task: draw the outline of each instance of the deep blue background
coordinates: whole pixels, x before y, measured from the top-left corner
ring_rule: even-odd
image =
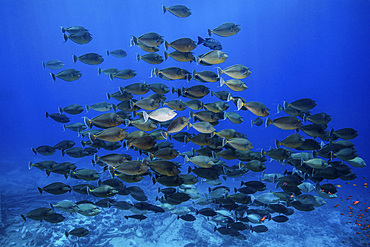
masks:
[[[233,95],[242,96],[248,101],[260,101],[270,108],[272,114],[276,113],[276,106],[285,100],[289,102],[306,97],[316,100],[318,105],[312,113],[325,112],[331,115],[333,119],[329,126],[336,129],[351,127],[359,131],[359,136],[354,141],[359,155],[368,161],[369,120],[370,36],[370,17],[368,13],[370,2],[366,0],[350,1],[244,1],[238,0],[222,1],[151,1],[14,1],[4,0],[0,9],[0,20],[1,88],[0,92],[1,154],[0,171],[19,169],[26,170],[28,161],[36,161],[46,159],[39,155],[35,158],[29,148],[46,144],[53,145],[64,139],[77,139],[76,133],[68,130],[64,133],[61,124],[45,118],[45,112],[54,113],[59,108],[75,103],[83,105],[104,101],[106,92],[114,93],[119,86],[141,81],[165,83],[175,87],[197,85],[193,79],[189,85],[182,81],[169,82],[156,78],[150,78],[150,70],[155,67],[142,61],[135,62],[136,53],[145,54],[139,47],[129,47],[130,35],[138,35],[153,31],[163,35],[168,42],[185,36],[197,41],[197,36],[206,37],[208,28],[214,28],[226,22],[239,23],[242,29],[237,35],[225,38],[213,36],[223,44],[223,50],[230,56],[221,68],[236,64],[242,64],[251,68],[253,74],[244,80],[250,88],[241,93],[232,91]],[[228,120],[218,125],[216,129],[235,128],[247,134],[257,150],[274,146],[274,139],[281,139],[294,132],[280,130],[274,127],[265,128],[250,128],[250,120],[256,118],[251,112],[241,112],[245,123],[233,126]],[[104,68],[115,67],[136,69],[138,77],[127,81],[116,79],[112,82],[104,75],[97,75],[97,67],[78,62],[73,65],[72,54],[81,55],[88,52],[94,52],[104,55],[105,61],[100,66]],[[54,83],[49,74],[52,70],[42,68],[41,62],[57,58],[66,64],[65,68],[74,68],[82,72],[82,78],[71,83],[57,79]],[[89,44],[79,45],[70,41],[64,43],[60,26],[81,25],[89,29],[94,38]],[[194,13],[188,18],[178,18],[169,13],[162,14],[161,2],[166,5],[186,4]],[[170,58],[158,66],[159,69],[172,66],[199,71],[215,68],[177,62]],[[129,55],[122,59],[105,56],[106,50],[125,49]],[[92,111],[72,118],[72,122],[81,121],[80,116],[96,117],[97,113]],[[194,50],[195,54],[207,53],[208,48],[200,46]],[[49,158],[62,161],[59,152]],[[229,90],[217,88],[218,84],[207,84],[215,90]],[[218,100],[207,96],[203,101],[210,102]],[[234,111],[235,107],[231,106],[229,111]],[[188,111],[178,113],[184,116]],[[165,49],[161,46],[160,55]],[[185,147],[182,151],[190,149]]]

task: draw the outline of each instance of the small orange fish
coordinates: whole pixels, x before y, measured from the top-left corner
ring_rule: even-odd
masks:
[[[346,185],[349,185],[350,183],[351,182],[347,182]]]
[[[361,234],[361,232],[356,232],[356,234]]]
[[[335,185],[340,188],[342,187],[342,185],[338,184]]]
[[[267,216],[263,216],[260,220],[261,222],[265,221],[265,220]]]
[[[357,186],[357,184],[353,184],[353,186]]]
[[[358,200],[354,202],[354,205],[358,204],[360,202]]]
[[[339,214],[344,215],[344,213],[341,213]]]

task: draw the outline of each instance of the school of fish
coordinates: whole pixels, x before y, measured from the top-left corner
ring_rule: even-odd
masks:
[[[116,92],[106,92],[107,101],[84,106],[76,104],[61,107],[53,113],[46,112],[46,117],[62,124],[64,130],[76,131],[79,137],[75,140],[65,140],[31,149],[36,154],[51,156],[59,149],[67,161],[58,163],[48,159],[38,163],[29,162],[29,168],[36,167],[47,174],[69,178],[63,182],[55,182],[38,189],[40,193],[60,194],[75,193],[86,195],[86,200],[80,201],[65,200],[26,212],[21,215],[24,220],[28,219],[58,223],[76,213],[91,217],[99,214],[102,208],[112,207],[125,211],[126,219],[144,220],[153,213],[172,212],[178,219],[191,222],[202,216],[214,224],[216,232],[243,240],[251,232],[262,233],[268,231],[268,220],[284,224],[295,211],[311,211],[324,205],[328,200],[337,198],[337,186],[324,180],[353,180],[357,177],[350,167],[366,167],[365,161],[359,157],[351,140],[359,135],[353,128],[333,129],[328,126],[332,118],[328,113],[313,112],[317,102],[308,98],[299,99],[293,102],[285,102],[278,106],[279,116],[272,118],[270,114],[271,109],[261,102],[250,102],[236,94],[247,89],[247,77],[252,74],[250,68],[235,61],[235,65],[224,68],[221,63],[234,59],[222,50],[222,43],[211,36],[217,35],[223,39],[236,35],[242,28],[237,24],[228,22],[208,30],[208,38],[199,37],[197,42],[188,37],[171,41],[165,40],[165,35],[154,32],[132,35],[129,45],[140,47],[146,54],[137,54],[136,59],[153,65],[153,69],[145,75],[138,75],[133,69],[97,68],[99,74],[105,74],[111,80],[140,80],[150,75],[162,81],[155,83],[138,82],[121,85]],[[245,125],[243,111],[250,111],[256,118],[250,120],[252,126],[272,125],[288,133],[285,139],[276,141],[276,147],[260,151],[252,143],[245,134],[236,131],[231,124]],[[73,82],[82,78],[82,72],[71,68],[60,70],[66,65],[57,59],[42,63],[43,67],[60,72],[50,74],[53,80]],[[62,29],[64,41],[82,45],[93,41],[89,30],[80,25]],[[72,55],[74,63],[83,63],[89,66],[104,64],[104,56],[96,53]],[[168,7],[162,6],[163,13],[170,13],[181,19],[191,16],[191,10],[182,4]],[[274,160],[287,167],[285,174],[265,172],[267,159]],[[80,168],[68,158],[78,159],[86,156],[92,156],[92,169]],[[72,230],[65,228],[65,236],[85,237],[94,229],[77,228]],[[106,51],[106,55],[124,59],[129,51],[119,49]],[[233,188],[222,184],[226,179],[240,177],[242,181],[239,187]],[[143,183],[161,184],[157,191],[147,191],[140,188]],[[190,71],[172,65],[194,61],[194,70]],[[211,49],[208,53],[195,55],[196,47],[201,44]],[[249,181],[242,178],[247,172],[260,174],[258,179]],[[170,86],[172,80],[184,80],[184,86],[176,89]],[[229,121],[227,129],[217,129],[219,121]],[[212,84],[221,86],[227,91],[216,91],[207,86]],[[218,100],[207,104],[203,97],[216,96]],[[198,190],[205,185],[209,186],[207,194],[201,194]],[[92,111],[97,115],[90,119],[82,114]],[[177,100],[167,100],[166,95],[177,94]],[[275,191],[267,191],[267,183],[274,184]],[[197,145],[199,149],[187,148],[188,142]],[[101,179],[103,173],[110,173],[111,179]],[[159,55],[160,45],[164,46],[164,56]],[[213,70],[203,70],[212,65],[220,66]],[[173,148],[180,143],[185,150]],[[130,195],[135,203],[124,200]],[[80,119],[84,121],[71,123],[72,119]],[[186,88],[186,81],[195,85]],[[147,199],[155,193],[156,200]],[[159,67],[163,62],[172,66]],[[136,155],[129,155],[127,150],[134,151]]]

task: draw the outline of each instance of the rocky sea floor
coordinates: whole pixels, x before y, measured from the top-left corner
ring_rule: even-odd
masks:
[[[157,213],[149,212],[146,220],[124,219],[125,214],[130,216],[130,212],[119,210],[115,208],[103,208],[101,213],[94,217],[88,217],[78,214],[61,213],[67,218],[62,222],[57,224],[35,221],[28,219],[25,223],[20,216],[38,207],[48,207],[50,202],[54,203],[62,199],[77,200],[92,200],[96,198],[87,198],[75,193],[68,195],[56,196],[45,193],[40,195],[35,187],[45,183],[41,174],[35,171],[28,174],[18,170],[13,171],[4,173],[0,176],[1,210],[0,246],[104,246],[108,247],[131,246],[158,246],[163,247],[172,246],[208,246],[212,247],[221,246],[255,246],[259,247],[274,246],[300,246],[304,247],[345,246],[365,246],[369,242],[363,234],[355,234],[360,229],[356,225],[347,223],[351,219],[347,214],[341,215],[345,207],[350,206],[352,202],[347,201],[339,202],[339,198],[331,201],[327,201],[326,205],[310,212],[303,212],[297,211],[290,217],[288,222],[282,224],[271,221],[263,223],[270,229],[265,233],[252,233],[247,230],[242,233],[248,238],[240,241],[236,237],[225,236],[213,231],[216,225],[203,216],[197,214],[195,222],[186,222],[169,213]],[[90,230],[90,235],[78,239],[72,236],[67,239],[64,233],[77,227],[83,227]],[[117,196],[121,200],[128,200],[127,196]],[[342,203],[343,208],[334,207],[337,203]],[[184,206],[193,206],[188,201]]]

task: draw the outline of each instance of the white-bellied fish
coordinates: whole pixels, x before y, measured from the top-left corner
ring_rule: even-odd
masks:
[[[210,37],[212,33],[214,33],[222,37],[228,37],[237,34],[241,29],[239,25],[229,22],[231,23],[225,23],[211,30],[212,29],[208,29],[208,34]]]
[[[178,17],[183,18],[187,17],[191,15],[191,13],[190,9],[183,5],[174,5],[169,7],[165,7],[165,5],[162,5],[163,12],[164,14],[167,10],[168,11],[174,15]]]
[[[80,73],[81,72],[74,69],[68,69],[61,71],[56,74],[50,73],[51,76],[54,82],[56,79],[57,78],[62,79],[62,80],[70,82],[74,81],[80,78],[83,75]]]
[[[117,49],[115,50],[109,51],[108,49],[106,52],[107,56],[111,55],[117,58],[123,58],[127,56],[127,55],[126,51],[125,51],[121,49]]]
[[[49,61],[45,63],[46,62],[42,62],[43,68],[48,67],[50,69],[51,69],[55,70],[60,69],[64,67],[64,63],[58,60],[49,60]]]

